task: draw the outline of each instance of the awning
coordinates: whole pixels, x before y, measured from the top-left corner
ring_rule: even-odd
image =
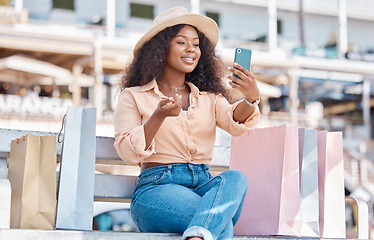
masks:
[[[273,98],[277,98],[281,97],[281,93],[282,95],[281,89],[275,86],[266,83],[260,82],[262,81],[257,81],[257,84],[261,95],[264,95]]]
[[[50,85],[54,84],[59,85],[69,85],[73,84],[73,77],[72,73],[68,70],[50,63],[26,57],[14,55],[12,56],[0,59],[0,80],[14,83],[18,82],[27,85],[32,85],[36,84],[43,85]],[[94,85],[94,78],[85,74],[81,74],[79,78],[79,82],[81,86],[86,87]]]
[[[73,79],[71,72],[68,70],[52,64],[34,59],[16,55],[0,59],[0,73],[10,76],[13,75],[21,76],[21,78],[17,77],[11,77],[3,79],[11,82],[22,81],[26,84],[33,84],[49,80],[48,83],[52,84],[55,79],[55,84],[62,85],[68,85],[72,83]]]

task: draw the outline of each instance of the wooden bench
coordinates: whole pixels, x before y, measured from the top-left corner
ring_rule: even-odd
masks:
[[[131,199],[133,191],[135,187],[135,180],[140,171],[139,167],[126,165],[118,156],[113,146],[114,138],[97,136],[96,141],[96,169],[104,169],[106,173],[95,173],[95,182],[94,197],[95,201],[114,202],[129,203]],[[6,178],[7,172],[7,162],[10,152],[10,141],[27,134],[32,134],[41,136],[54,135],[58,136],[58,133],[52,132],[29,131],[10,129],[4,129],[0,128],[0,178]],[[357,203],[358,209],[358,239],[367,239],[369,230],[368,225],[368,210],[367,203],[361,199],[357,198],[351,198],[348,202],[353,200]],[[219,172],[228,170],[230,155],[230,147],[218,146],[214,147],[213,159],[210,170]],[[108,166],[115,167],[116,170],[121,169],[122,174],[110,174],[113,170],[108,170]],[[57,155],[59,160],[61,154],[62,144],[57,142]],[[0,230],[0,240],[2,235]],[[173,234],[169,234],[173,239]],[[154,239],[158,239],[154,234]],[[166,235],[161,235],[165,237]]]
[[[113,146],[114,138],[108,137],[97,136],[96,141],[96,169],[105,169],[109,172],[115,172],[115,169],[108,170],[106,166],[117,167],[126,173],[126,175],[98,173],[95,174],[95,182],[94,197],[95,201],[122,202],[130,202],[134,188],[135,188],[134,184],[136,177],[140,172],[140,168],[136,166],[128,166],[118,156]],[[4,129],[0,128],[0,178],[2,173],[5,177],[6,167],[6,159],[9,158],[10,150],[10,142],[15,139],[27,134],[32,134],[40,136],[58,135],[58,133],[50,132],[31,131],[8,129]],[[215,146],[213,155],[212,170],[217,171],[223,171],[228,169],[230,149],[229,147]],[[57,142],[57,156],[59,161],[61,155],[62,143]],[[125,166],[126,170],[124,171],[123,170]]]

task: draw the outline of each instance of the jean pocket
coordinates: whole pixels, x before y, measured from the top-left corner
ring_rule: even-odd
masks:
[[[166,170],[162,170],[164,171],[159,171],[151,173],[148,174],[144,176],[140,176],[139,182],[139,186],[140,185],[157,184],[161,182],[164,178],[165,179],[168,174],[168,171]]]

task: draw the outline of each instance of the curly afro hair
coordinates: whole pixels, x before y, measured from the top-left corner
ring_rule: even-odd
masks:
[[[185,25],[183,24],[179,24],[165,29],[156,35],[139,49],[132,61],[126,69],[121,79],[120,87],[122,91],[125,87],[141,86],[150,82],[154,79],[159,79],[162,73],[169,47],[171,39],[174,38]],[[222,77],[223,73],[222,68],[222,59],[216,55],[214,47],[210,41],[204,34],[194,27],[199,37],[199,44],[201,52],[201,56],[195,69],[190,73],[186,73],[186,80],[192,83],[199,88],[200,91],[205,91],[218,94],[220,93],[228,99],[230,98],[229,92],[222,81]]]

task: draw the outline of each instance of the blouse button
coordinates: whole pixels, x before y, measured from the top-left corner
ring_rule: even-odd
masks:
[[[187,133],[189,135],[191,135],[191,130],[188,130]]]

